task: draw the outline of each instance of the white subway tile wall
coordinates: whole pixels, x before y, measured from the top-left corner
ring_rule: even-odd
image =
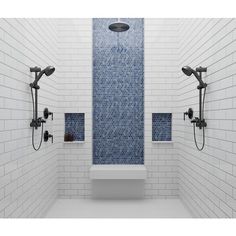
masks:
[[[59,102],[60,106],[59,110],[60,136],[60,143],[58,155],[58,198],[86,198],[90,197],[90,190],[89,169],[92,163],[92,19],[57,19],[58,41],[58,68],[59,74],[57,80],[58,84]],[[75,143],[73,144],[63,143],[64,137],[64,113],[85,113],[85,139],[84,143]]]
[[[56,58],[57,48],[56,42],[57,36],[55,21],[46,19],[0,19],[0,126],[0,217],[41,217],[53,202],[57,195],[57,174],[56,170],[57,156],[57,149],[56,144],[43,144],[41,150],[35,153],[31,145],[31,129],[29,125],[32,118],[32,105],[29,85],[34,79],[34,74],[29,72],[29,67],[36,66],[45,67],[49,65],[57,67],[57,62]],[[57,106],[57,92],[55,84],[56,73],[50,77],[41,79],[40,83],[39,100],[39,113],[42,117],[42,112],[45,107],[49,107],[51,111],[55,111]],[[49,131],[53,133],[53,123],[49,120],[45,126]],[[38,143],[40,130],[37,133],[37,141]]]
[[[56,198],[89,198],[91,190],[89,175],[89,169],[92,163],[92,19],[0,19],[0,182],[0,217],[41,217]],[[236,19],[145,19],[145,162],[148,172],[148,178],[145,185],[145,198],[175,198],[180,197],[196,217],[236,217],[236,73]],[[44,143],[41,150],[36,153],[31,146],[31,131],[29,124],[32,118],[32,106],[29,85],[35,77],[29,71],[29,66],[42,66],[52,65],[56,67],[56,71],[52,76],[40,79],[39,104],[40,115],[46,106],[54,112],[54,121],[47,120],[46,128],[55,135],[55,144]],[[194,68],[200,65],[208,67],[208,71],[203,77],[208,84],[206,97],[205,114],[208,125],[206,131],[206,148],[200,153],[194,146],[192,126],[189,120],[183,121],[183,112],[192,106],[196,117],[198,112],[198,99],[197,82],[194,77],[188,77],[181,72],[181,67],[187,65]],[[85,113],[85,143],[64,144],[64,113],[71,112]],[[171,112],[173,117],[173,143],[159,144],[152,142],[152,113]],[[201,135],[197,130],[197,139],[201,140]]]
[[[176,122],[175,127],[176,131],[176,144],[179,152],[179,177],[180,197],[188,206],[196,217],[235,217],[236,207],[236,174],[235,170],[236,162],[236,97],[236,62],[235,58],[236,52],[236,19],[181,19],[179,27],[179,44],[178,75],[176,75],[176,93],[178,102],[176,109]],[[205,115],[207,123],[206,136],[206,148],[201,152],[197,151],[194,144],[193,135],[193,129],[189,120],[183,121],[183,113],[191,106],[194,110],[194,116],[198,116],[198,97],[197,82],[194,77],[188,77],[181,72],[181,67],[187,65],[194,68],[201,65],[208,68],[208,72],[203,74],[203,79],[208,83],[205,107]],[[197,138],[200,142],[202,136],[201,132],[197,131]]]
[[[146,198],[178,198],[178,162],[175,148],[173,143],[156,143],[152,142],[152,113],[172,113],[175,106],[175,78],[177,69],[178,49],[178,31],[179,19],[145,19],[145,28],[144,33],[145,49],[144,53],[145,75],[144,79],[145,85],[145,97],[144,99],[145,103],[144,107],[145,111],[145,123],[144,127],[145,131],[145,162],[148,172],[148,177],[146,181],[145,190]],[[173,133],[173,135],[173,141],[175,138]],[[173,120],[175,118],[173,113]]]

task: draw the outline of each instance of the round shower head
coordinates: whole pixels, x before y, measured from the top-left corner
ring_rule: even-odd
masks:
[[[49,66],[45,68],[44,71],[45,75],[48,76],[49,76],[54,73],[55,69],[55,67]]]
[[[119,22],[115,22],[109,25],[109,29],[114,32],[122,32],[127,31],[130,27],[127,23],[118,21]]]
[[[185,75],[190,76],[192,75],[193,71],[193,69],[191,67],[187,66],[183,67],[182,66],[182,70]]]
[[[39,80],[40,80],[44,73],[47,76],[49,76],[53,74],[55,70],[55,67],[49,66],[44,69],[42,71],[41,68],[37,67],[31,68],[30,69],[31,72],[35,72],[36,73],[35,75],[35,79],[33,83],[31,83],[31,87],[33,88],[37,88],[38,90],[39,86],[37,85]],[[39,71],[39,75],[38,73]]]
[[[193,74],[196,78],[198,81],[200,85],[197,87],[200,89],[204,88],[208,85],[207,84],[203,82],[201,74],[202,72],[206,72],[207,70],[207,68],[199,67],[195,69],[197,70],[194,70],[190,67],[188,66],[184,66],[186,67],[182,67],[182,70],[185,75],[190,76]]]

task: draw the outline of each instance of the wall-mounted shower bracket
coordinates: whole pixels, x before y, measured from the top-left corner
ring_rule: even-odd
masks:
[[[196,68],[196,71],[199,72],[207,72],[207,67],[202,67],[200,66]]]
[[[40,89],[41,88],[37,85],[32,84],[34,83],[30,83],[30,87],[35,89],[36,90]]]
[[[40,88],[36,82],[35,81],[37,81],[38,73],[41,72],[41,68],[36,66],[34,67],[30,67],[30,72],[34,72],[35,74],[35,78],[34,82],[32,83],[30,83],[30,87],[35,89],[36,90],[40,89]]]
[[[41,71],[41,68],[36,66],[34,67],[30,67],[30,72],[34,72],[37,73]]]
[[[207,87],[207,84],[205,83],[203,84],[201,84],[197,86],[197,90],[198,89],[200,90]]]
[[[202,72],[207,72],[207,68],[205,67],[200,67],[202,66],[196,68],[196,72],[198,72],[199,80],[201,81],[197,88],[198,89],[200,90],[207,87],[207,84],[202,81]]]

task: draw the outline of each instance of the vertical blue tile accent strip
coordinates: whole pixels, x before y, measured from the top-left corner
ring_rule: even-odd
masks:
[[[121,19],[131,25],[128,31],[119,33],[110,31],[107,26],[118,19],[98,18],[100,19],[93,19],[93,164],[144,164],[144,28],[143,19],[139,18],[125,19]]]
[[[65,134],[68,134],[73,135],[74,141],[84,141],[85,139],[85,114],[83,113],[65,113]]]
[[[170,113],[152,113],[152,141],[172,141],[172,114]]]

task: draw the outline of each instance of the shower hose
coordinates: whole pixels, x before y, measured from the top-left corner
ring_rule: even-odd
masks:
[[[193,123],[194,140],[196,146],[199,151],[202,151],[205,145],[205,127],[201,127],[204,129],[202,129],[203,135],[203,140],[202,145],[203,146],[199,147],[196,139],[196,133],[195,128],[196,130],[195,123]],[[202,109],[202,119],[204,119],[204,106],[205,102],[206,88],[204,88],[203,100]]]
[[[32,145],[35,151],[38,151],[40,148],[42,143],[43,135],[43,124],[42,122],[41,135],[40,142],[37,148],[35,146],[35,142],[34,138],[35,134],[34,132],[35,128],[33,126],[32,129]],[[35,103],[34,105],[35,101],[34,103],[33,90],[31,86],[32,105],[33,105],[33,119],[35,119]]]

